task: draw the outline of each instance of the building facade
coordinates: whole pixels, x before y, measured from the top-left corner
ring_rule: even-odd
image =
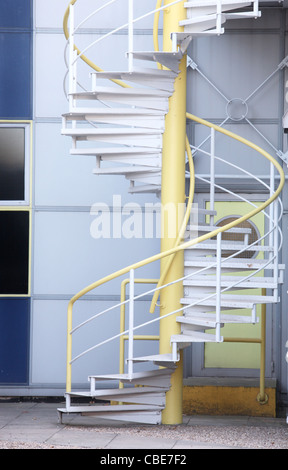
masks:
[[[96,162],[94,156],[74,157],[69,155],[70,141],[61,134],[62,116],[68,109],[65,57],[67,57],[66,42],[63,32],[63,17],[69,2],[65,0],[0,0],[1,13],[0,26],[1,47],[0,112],[1,216],[0,300],[0,396],[62,396],[65,390],[66,370],[66,335],[67,303],[75,293],[103,276],[158,252],[160,241],[155,232],[145,232],[145,214],[160,201],[155,194],[129,194],[129,181],[118,176],[95,176],[92,172]],[[261,18],[236,21],[226,24],[224,36],[193,38],[188,49],[187,76],[187,111],[231,130],[256,143],[279,159],[287,175],[287,143],[281,120],[287,108],[287,13],[285,4],[264,1],[260,3]],[[196,344],[186,350],[184,358],[184,375],[187,386],[219,384],[230,385],[257,383],[259,379],[260,350],[258,344],[231,343],[219,345]],[[276,391],[278,414],[287,406],[287,365],[285,358],[288,335],[287,314],[287,274],[280,292],[281,302],[267,311],[265,376],[268,384]],[[95,60],[103,70],[126,69],[127,28],[112,36],[97,51]],[[116,342],[103,346],[103,353],[93,352],[88,362],[75,366],[75,384],[81,388],[86,384],[91,361],[99,373],[117,372],[119,363],[115,359],[120,345]],[[113,16],[103,10],[98,24],[91,19],[81,30],[77,38],[80,48],[85,48],[85,41],[100,37],[126,21],[122,7],[116,5]],[[119,289],[104,286],[81,302],[81,322],[94,310],[108,308],[113,301],[120,299]],[[219,169],[220,175],[229,187],[240,194],[250,193],[255,203],[261,202],[266,194],[246,177],[241,179],[223,167]],[[217,222],[221,222],[231,213],[241,215],[245,209],[245,203],[236,202],[220,191],[216,196]],[[111,336],[119,332],[119,319],[116,314],[96,327],[92,323],[86,336],[79,337],[79,347],[90,342],[109,326]],[[152,18],[145,18],[140,27],[135,27],[135,42],[139,50],[153,50]],[[287,186],[281,195],[284,209],[282,223],[283,240],[281,254],[282,263],[287,264],[288,249]],[[196,185],[195,200],[202,209],[210,205],[206,185],[199,180]],[[201,131],[189,121],[186,126],[189,140],[200,146],[202,139]],[[79,1],[79,22],[93,10],[95,1]],[[112,218],[99,237],[99,209],[112,213]],[[260,167],[251,160],[251,172],[269,180],[269,167]],[[223,146],[225,156],[232,150],[234,161],[251,158],[249,154]],[[208,171],[204,159],[195,157],[196,171],[204,177]],[[144,277],[157,278],[159,266],[144,269]],[[265,222],[259,217],[253,221],[253,228],[260,233]],[[151,300],[144,298],[141,303],[141,316],[145,316]],[[131,204],[139,209],[139,214],[131,219]],[[146,2],[146,10],[155,8],[154,0]],[[142,7],[135,0],[136,13],[142,14]],[[260,335],[260,330],[253,330],[248,336]],[[238,334],[232,327],[227,336]],[[121,220],[121,232],[115,220]],[[154,341],[150,350],[157,350]]]

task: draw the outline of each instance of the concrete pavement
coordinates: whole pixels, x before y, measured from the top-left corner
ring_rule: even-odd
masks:
[[[198,416],[184,416],[183,424],[176,426],[157,426],[139,425],[108,421],[99,418],[76,415],[64,415],[62,424],[58,423],[57,407],[61,407],[64,403],[30,401],[14,402],[0,398],[0,448],[33,448],[50,448],[103,449],[107,450],[114,449],[161,450],[172,450],[183,449],[244,449],[252,446],[249,431],[255,439],[255,448],[279,448],[288,448],[288,426],[285,419],[236,417]],[[261,439],[257,441],[257,434],[260,430]],[[264,436],[266,432],[269,439]]]

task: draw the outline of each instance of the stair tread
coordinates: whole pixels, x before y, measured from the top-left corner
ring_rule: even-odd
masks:
[[[215,316],[212,320],[212,318],[198,317],[194,317],[180,316],[182,317],[177,317],[176,320],[179,323],[186,325],[192,325],[199,326],[203,325],[204,326],[215,327],[216,323],[216,319]]]
[[[173,370],[173,366],[171,369],[167,367],[159,370],[154,370],[139,372],[134,372],[131,377],[128,373],[122,374],[107,374],[91,375],[90,374],[89,379],[93,378],[97,380],[119,380],[125,382],[129,382],[134,381],[145,378],[155,378],[162,376],[166,376],[171,374]]]
[[[215,13],[211,13],[209,14],[204,14],[200,16],[197,16],[190,18],[185,19],[180,21],[179,24],[180,26],[184,26],[192,24],[196,24],[202,22],[210,21],[212,20],[216,20],[217,16],[217,14]]]
[[[160,172],[161,174],[161,167],[157,167],[151,166],[152,167],[144,166],[140,166],[132,165],[134,166],[117,167],[101,168],[97,168],[93,170],[94,175],[95,174],[126,174],[133,173],[131,174],[140,173],[151,173]]]
[[[169,80],[174,81],[177,75],[176,73],[170,70],[164,70],[154,69],[147,69],[128,71],[113,71],[93,72],[93,75],[96,75],[96,77],[108,79],[112,78],[115,79],[119,79],[123,78],[124,79],[129,80],[129,78],[140,78],[145,77],[154,78],[158,78],[162,80]]]
[[[249,246],[245,245],[241,242],[237,243],[226,243],[226,241],[222,243],[222,249],[225,250],[233,250],[241,248],[242,249],[246,248],[246,251],[262,251],[269,252],[273,251],[273,247],[259,245]],[[215,250],[217,247],[217,242],[213,243],[212,241],[208,242],[201,242],[197,244],[187,248],[185,249],[200,249]]]
[[[246,304],[248,309],[255,304],[264,303],[274,303],[275,301],[274,297],[270,296],[252,295],[243,295],[245,294],[239,296],[235,295],[223,294],[221,297],[221,306],[237,305],[242,309]],[[215,296],[205,300],[204,299],[203,295],[195,293],[194,297],[186,297],[182,298],[180,302],[185,305],[186,304],[193,304],[203,299],[201,302],[202,305],[215,305],[216,301],[216,293]]]
[[[271,277],[254,276],[254,277],[247,280],[241,276],[221,276],[221,286],[226,287],[230,286],[233,287],[233,285],[238,284],[234,287],[251,287],[255,286],[259,288],[276,288],[279,282],[278,283]],[[183,286],[216,286],[217,282],[215,276],[205,275],[207,276],[193,276],[193,278],[183,280]]]
[[[161,185],[151,184],[145,184],[147,185],[142,185],[136,186],[129,188],[128,192],[132,194],[145,193],[159,193],[161,190]]]
[[[108,128],[101,127],[101,128],[81,128],[62,129],[62,134],[67,135],[75,136],[80,135],[78,136],[93,135],[138,135],[152,135],[161,136],[164,131],[160,129],[138,128],[123,127],[123,128],[118,127]]]
[[[249,12],[225,12],[225,16],[227,20],[232,19],[252,18],[256,18],[261,16],[261,12],[258,12],[256,13],[252,11],[247,11]]]
[[[107,389],[97,389],[93,391],[89,390],[83,391],[72,391],[65,394],[72,396],[86,397],[90,397],[119,396],[129,395],[152,394],[162,394],[166,392],[171,387],[150,387],[136,387]]]
[[[95,404],[97,405],[86,405],[88,406],[82,405],[74,405],[68,408],[58,408],[58,411],[65,412],[80,412],[80,408],[84,412],[99,413],[103,412],[107,413],[111,412],[134,411],[143,411],[156,410],[160,410],[164,407],[160,405],[153,405],[155,404],[149,405],[145,404],[137,405],[133,404],[121,405],[101,405]]]
[[[175,342],[180,343],[204,342],[216,342],[216,340],[215,335],[210,334],[206,333],[192,331],[191,334],[187,335],[184,334],[174,335],[171,336],[171,343]]]
[[[189,325],[198,324],[204,324],[207,322],[212,325],[216,323],[216,314],[204,314],[202,315],[195,313],[190,315],[184,315],[180,317],[177,317],[177,322],[182,323]],[[221,317],[220,320],[221,324],[230,323],[251,323],[251,317],[247,315],[237,315],[221,313]],[[257,318],[257,323],[259,320]]]
[[[74,117],[78,117],[87,115],[89,116],[93,115],[100,116],[106,115],[111,116],[120,115],[131,116],[133,119],[135,116],[142,117],[151,117],[156,118],[154,117],[164,116],[163,112],[159,110],[148,109],[126,108],[76,108],[73,111],[63,114],[63,117],[69,118]]]
[[[149,362],[163,362],[167,363],[172,362],[170,363],[175,363],[175,361],[173,358],[172,354],[158,354],[156,355],[150,355],[146,356],[136,357],[131,360],[134,362],[144,362],[148,361]]]
[[[147,60],[161,63],[162,65],[166,66],[171,70],[178,73],[179,69],[178,70],[178,65],[183,56],[182,52],[180,50],[176,52],[162,52],[148,51],[144,51],[132,52],[134,58],[140,60]]]
[[[196,230],[208,232],[208,233],[213,231],[220,228],[218,227],[220,226],[201,225],[187,225],[186,230],[196,231],[194,230]],[[226,231],[226,233],[234,233],[249,234],[253,231],[252,230],[248,228],[243,228],[235,227]]]
[[[71,149],[70,152],[71,155],[97,155],[101,156],[110,155],[119,155],[121,156],[126,154],[129,155],[144,155],[148,158],[154,156],[160,156],[161,154],[159,148],[155,148],[139,147],[105,147],[103,148],[89,148],[85,149],[83,148],[75,149]]]
[[[196,0],[195,2],[189,1],[184,3],[184,7],[187,8],[191,8],[203,6],[213,6],[218,4],[217,0]],[[244,0],[222,0],[221,3],[223,5],[233,5],[238,4],[242,7],[254,3],[255,0],[252,0],[248,2]]]
[[[227,258],[221,258],[221,263],[222,267],[233,267],[231,268],[245,267],[245,269],[252,269],[254,266],[254,270],[266,265],[268,261],[264,259],[257,259],[249,258],[251,259],[243,258],[235,258],[227,260]],[[216,258],[214,259],[203,257],[195,257],[193,258],[187,259],[183,262],[185,266],[207,266],[210,264],[216,264]],[[285,269],[285,264],[280,264],[278,269]],[[272,269],[268,267],[270,265],[267,265],[266,269]],[[270,266],[274,264],[272,261]]]
[[[163,98],[165,99],[170,97],[171,93],[163,90],[156,90],[145,88],[121,88],[121,89],[110,87],[102,87],[98,86],[92,91],[76,92],[70,94],[76,99],[82,99],[86,98],[91,99],[97,99],[97,95],[118,96],[122,96],[141,97],[148,98],[146,97],[159,98],[157,99]]]

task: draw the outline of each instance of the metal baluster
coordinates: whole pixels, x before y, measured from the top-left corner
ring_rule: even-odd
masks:
[[[133,10],[134,4],[134,0],[129,0],[128,13],[128,42],[129,40],[128,49],[129,68],[129,72],[132,72],[133,68],[133,46],[134,48],[133,39],[133,25],[134,15]]]
[[[129,377],[132,377],[133,373],[133,337],[134,331],[133,333],[134,325],[134,269],[130,270],[129,303],[129,326],[128,331],[129,329],[128,336],[128,373]]]
[[[216,341],[219,342],[221,341],[221,334],[220,330],[221,326],[220,327],[221,319],[221,246],[222,234],[220,231],[217,235],[217,257],[216,278]]]
[[[78,52],[74,51],[74,32],[75,28],[74,9],[74,5],[70,4],[70,13],[69,36],[69,108],[71,112],[73,109],[74,103],[74,99],[72,95],[70,95],[76,91],[76,71],[75,52],[77,57],[77,53]]]
[[[222,34],[221,33],[222,21],[222,5],[221,0],[218,0],[217,2],[216,19],[216,30],[218,35]]]
[[[274,267],[273,274],[274,282],[277,286],[274,290],[274,298],[277,303],[278,301],[278,265],[279,261],[278,240],[278,199],[276,199],[273,204],[274,208],[274,235],[273,239],[274,243],[273,249],[275,258],[274,261]]]
[[[211,127],[211,135],[210,156],[210,208],[213,212],[214,211],[215,193],[215,129]],[[210,225],[214,225],[214,215],[210,215]]]

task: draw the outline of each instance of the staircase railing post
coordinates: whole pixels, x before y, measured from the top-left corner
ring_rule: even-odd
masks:
[[[75,52],[77,56],[77,52],[75,51],[74,34],[75,27],[74,10],[74,5],[70,3],[70,12],[69,35],[69,105],[70,111],[73,109],[74,99],[72,95],[76,90],[76,71]]]
[[[275,284],[278,285],[278,198],[270,205],[269,220],[269,246],[273,248],[273,252],[269,255],[273,260],[273,279]],[[270,198],[274,194],[275,188],[275,170],[274,165],[270,162]],[[278,288],[273,290],[275,299],[277,299],[278,295]]]
[[[128,337],[128,373],[129,377],[132,377],[133,371],[133,351],[134,319],[134,269],[131,269],[130,272],[129,296],[129,316]]]
[[[134,45],[133,40],[133,36],[134,32],[133,29],[134,11],[133,13],[134,7],[134,0],[127,0],[129,1],[128,8],[128,43],[129,41],[128,48],[128,56],[129,72],[132,72],[133,68],[133,51]]]
[[[278,200],[277,198],[273,204],[274,208],[274,221],[273,219],[274,225],[274,235],[273,240],[274,244],[273,248],[274,256],[274,269],[273,273],[274,281],[275,285],[278,286],[278,264],[279,260],[278,233]],[[278,288],[277,286],[274,290],[274,295],[275,301],[278,301]]]
[[[221,324],[220,326],[221,320],[221,248],[222,234],[220,231],[217,235],[217,256],[216,277],[216,341],[219,342],[221,341],[221,334],[220,330]]]
[[[215,129],[211,127],[211,135],[210,156],[210,208],[213,212],[214,211],[215,201]],[[212,213],[210,216],[210,225],[214,225],[214,216]]]
[[[218,0],[217,2],[216,19],[216,28],[217,34],[221,35],[222,17],[222,4],[221,0]]]

